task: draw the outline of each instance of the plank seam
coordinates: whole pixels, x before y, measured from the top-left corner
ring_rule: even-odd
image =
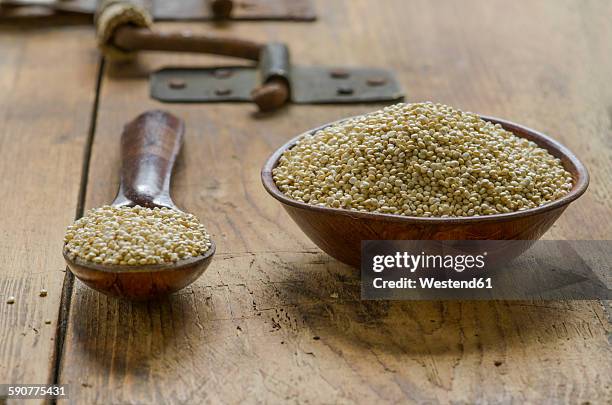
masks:
[[[95,87],[95,94],[90,119],[90,124],[83,154],[83,159],[77,204],[75,215],[75,219],[79,219],[83,216],[84,212],[92,150],[97,124],[100,94],[105,63],[104,58],[100,58],[98,68]],[[52,363],[52,384],[59,384],[60,380],[65,338],[67,332],[74,282],[74,276],[67,267],[62,289],[55,340],[55,344]],[[50,404],[56,404],[57,400],[52,400]]]

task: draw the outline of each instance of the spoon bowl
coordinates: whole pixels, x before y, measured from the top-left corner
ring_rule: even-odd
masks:
[[[206,269],[210,263],[215,252],[215,244],[211,241],[212,245],[209,250],[203,255],[167,264],[145,265],[107,265],[91,263],[79,258],[71,259],[67,256],[66,251],[62,252],[70,270],[77,278],[90,287],[105,294],[137,301],[147,300],[173,293],[185,287],[195,281]]]
[[[489,117],[482,117],[484,120],[499,124],[505,129],[518,136],[532,141],[559,159],[567,171],[571,173],[573,180],[573,188],[564,196],[552,202],[535,208],[509,213],[467,217],[422,217],[363,212],[307,204],[290,198],[282,193],[275,184],[272,173],[283,153],[293,147],[301,137],[338,123],[345,120],[333,122],[302,134],[286,143],[270,156],[263,168],[261,174],[263,184],[268,193],[281,203],[290,216],[306,235],[319,247],[328,254],[342,262],[358,268],[361,260],[361,242],[365,240],[517,240],[529,242],[509,244],[507,250],[502,252],[504,260],[509,260],[519,255],[550,228],[571,202],[577,199],[586,191],[589,181],[588,171],[573,153],[554,140],[536,131],[511,122]]]
[[[168,208],[179,211],[170,196],[170,180],[173,167],[182,145],[184,133],[184,124],[179,118],[162,111],[148,111],[139,116],[125,127],[121,140],[121,151],[122,163],[120,188],[112,205],[119,207],[141,206],[148,208]],[[149,265],[110,265],[98,264],[84,260],[78,257],[71,259],[63,248],[63,255],[70,270],[77,278],[90,287],[106,294],[133,300],[145,300],[157,298],[180,290],[195,281],[206,269],[210,263],[215,252],[215,244],[211,240],[211,247],[202,255],[169,263]]]

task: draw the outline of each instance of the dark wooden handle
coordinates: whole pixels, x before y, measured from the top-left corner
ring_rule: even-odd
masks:
[[[200,34],[196,35],[186,32],[163,33],[146,28],[137,28],[129,26],[123,26],[116,29],[113,39],[113,45],[126,51],[139,51],[143,50],[158,51],[206,53],[254,60],[258,60],[262,45],[253,41]]]
[[[218,19],[228,19],[231,15],[233,8],[234,4],[234,0],[208,0],[210,8],[212,12],[214,17]]]
[[[116,29],[113,41],[114,45],[127,51],[142,51],[140,50],[183,52],[205,53],[242,58],[259,61],[263,46],[257,42],[232,38],[227,38],[204,35],[194,35],[187,33],[163,33],[144,28],[137,28],[129,26],[123,26]],[[289,84],[284,80],[272,80],[264,83],[253,91],[252,95],[255,103],[261,111],[270,111],[280,108],[289,100]]]
[[[145,112],[125,126],[121,140],[121,157],[122,161],[121,176],[121,182],[119,192],[113,204],[118,205],[138,205],[147,207],[164,206],[175,208],[170,196],[170,180],[173,167],[182,145],[184,133],[184,123],[180,118],[163,111],[156,110]]]

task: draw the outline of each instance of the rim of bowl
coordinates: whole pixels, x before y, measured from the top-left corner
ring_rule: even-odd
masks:
[[[89,262],[80,258],[71,259],[67,257],[67,253],[65,247],[62,250],[63,256],[69,267],[73,264],[82,267],[108,273],[143,273],[167,271],[182,270],[211,258],[217,249],[215,243],[211,239],[211,247],[202,255],[179,261],[180,265],[168,268],[175,263],[147,265],[106,265]]]
[[[563,167],[572,174],[574,183],[572,189],[565,195],[558,199],[538,207],[508,213],[463,217],[422,217],[380,213],[366,212],[312,205],[292,199],[281,192],[276,185],[271,172],[278,164],[279,159],[285,151],[292,148],[300,138],[309,134],[313,134],[322,129],[356,117],[350,117],[331,122],[305,132],[293,138],[279,148],[269,156],[261,171],[262,182],[267,192],[283,204],[303,209],[324,213],[347,216],[357,219],[373,219],[394,222],[399,222],[429,224],[461,224],[475,222],[491,222],[518,219],[550,211],[567,205],[585,193],[589,183],[589,175],[587,169],[571,151],[560,143],[539,131],[505,120],[493,117],[479,115],[483,120],[498,124],[518,137],[524,138],[534,142],[562,161]]]

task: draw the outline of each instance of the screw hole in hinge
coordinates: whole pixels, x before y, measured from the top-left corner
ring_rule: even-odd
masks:
[[[219,88],[215,90],[215,94],[218,96],[227,96],[231,94],[232,92],[232,90],[228,88]]]
[[[173,78],[173,79],[168,80],[167,85],[168,83],[168,87],[172,89],[182,89],[186,87],[186,83],[184,80],[180,79]]]
[[[350,95],[354,93],[354,92],[353,88],[349,87],[346,87],[342,86],[344,87],[338,87],[337,90],[337,94],[340,95]]]
[[[387,83],[387,79],[384,77],[369,77],[366,82],[368,86],[373,86],[371,87],[377,86],[381,86]]]
[[[330,71],[330,77],[331,77],[335,79],[346,79],[350,77],[350,73],[346,70],[342,69],[335,69]]]

